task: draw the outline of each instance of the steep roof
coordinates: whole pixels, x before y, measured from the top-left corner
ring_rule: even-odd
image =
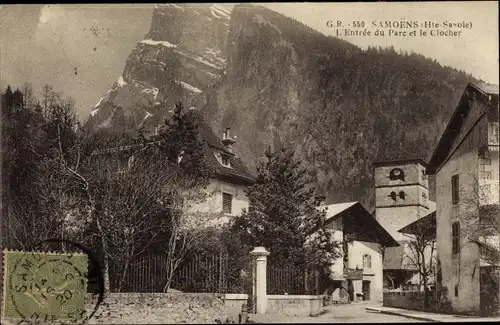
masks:
[[[492,95],[499,95],[499,85],[491,84],[482,82],[474,83],[470,82],[468,86],[469,86],[473,87],[482,92],[485,94]]]
[[[240,158],[233,153],[223,144],[221,140],[207,123],[199,111],[195,109],[186,111],[185,116],[195,122],[196,122],[200,136],[206,144],[205,155],[206,160],[209,165],[214,168],[218,176],[225,179],[242,181],[246,183],[252,183],[255,181],[255,177],[250,172]],[[229,158],[231,167],[227,167],[220,164],[215,156],[217,152],[225,154]]]
[[[339,214],[349,208],[358,203],[358,202],[354,201],[356,202],[350,202],[335,204],[333,204],[325,206],[326,214],[325,222],[332,218],[336,218]]]
[[[417,163],[424,166],[428,166],[426,162],[420,158],[406,158],[408,159],[390,160],[381,160],[373,162],[373,166],[376,167],[388,166],[399,165],[413,164]]]
[[[456,109],[455,110],[433,153],[426,170],[428,174],[434,174],[438,170],[448,157],[452,148],[455,138],[457,137],[464,122],[463,116],[467,115],[471,108],[468,102],[470,98],[470,92],[472,91],[480,94],[480,96],[487,104],[492,97],[496,97],[496,101],[498,104],[499,86],[497,85],[482,83],[474,83],[470,82],[466,87]]]
[[[436,238],[436,211],[433,212],[398,230],[398,232],[406,234],[419,235],[423,235],[427,238],[431,239],[432,238]]]
[[[205,146],[203,152],[207,164],[215,170],[217,176],[222,179],[229,182],[242,182],[245,184],[251,184],[255,181],[255,177],[250,172],[240,158],[233,153],[229,151],[227,147],[223,144],[221,139],[218,138],[199,112],[196,110],[189,110],[183,115],[188,119],[196,123],[200,138],[204,142]],[[142,146],[146,146],[143,144],[137,144],[133,145],[128,145],[112,148],[97,150],[92,153],[94,155],[99,155],[99,154],[130,150]],[[215,155],[218,152],[223,152],[229,159],[231,167],[223,166],[217,159]],[[152,141],[145,145],[154,145],[161,142],[160,138],[156,136]]]
[[[378,242],[387,247],[396,247],[400,245],[395,240],[359,202],[345,202],[347,203],[331,204],[320,208],[326,208],[326,215],[325,224],[341,218],[343,218],[344,223],[350,223],[355,225],[360,232],[369,232],[377,238]]]

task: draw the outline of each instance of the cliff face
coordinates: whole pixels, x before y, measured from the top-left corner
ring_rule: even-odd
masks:
[[[413,158],[428,159],[456,105],[464,87],[472,77],[417,54],[397,53],[392,49],[371,48],[362,50],[347,42],[324,35],[294,20],[262,7],[238,5],[232,9],[230,19],[227,10],[209,5],[168,5],[157,8],[153,15],[151,30],[132,52],[122,75],[92,112],[89,124],[95,127],[134,130],[141,126],[160,122],[176,100],[182,100],[186,106],[196,105],[219,135],[224,127],[231,127],[233,134],[237,135],[236,151],[252,170],[268,146],[293,145],[297,157],[304,161],[311,175],[317,176],[318,187],[327,197],[329,202],[358,201],[373,209],[373,160]]]
[[[238,136],[237,151],[251,167],[255,167],[257,160],[268,146],[292,145],[297,156],[305,161],[310,173],[318,178],[318,185],[330,202],[349,201],[362,201],[369,209],[373,208],[373,161],[416,157],[428,159],[457,103],[463,89],[471,77],[417,54],[397,53],[392,49],[370,48],[364,51],[348,43],[332,37],[327,37],[293,20],[264,8],[241,5],[233,8],[228,39],[228,60],[227,75],[216,85],[204,93],[206,105],[204,112],[217,132],[229,125]]]
[[[137,45],[128,58],[123,73],[96,105],[92,111],[86,125],[92,129],[103,128],[119,131],[127,130],[133,132],[142,127],[147,128],[160,122],[177,100],[181,100],[187,105],[191,105],[198,96],[220,78],[224,68],[226,59],[226,44],[229,25],[230,12],[223,7],[212,5],[181,5],[169,4],[156,7],[153,13],[150,31]]]

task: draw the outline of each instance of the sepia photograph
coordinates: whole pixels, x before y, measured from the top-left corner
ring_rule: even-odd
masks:
[[[500,204],[499,5],[497,1],[441,1],[432,2],[332,2],[77,4],[0,4],[0,262],[0,304],[1,324],[163,324],[492,322],[500,322]]]

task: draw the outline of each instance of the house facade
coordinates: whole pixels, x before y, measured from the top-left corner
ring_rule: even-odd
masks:
[[[429,199],[429,185],[427,176],[425,172],[426,163],[420,159],[409,159],[393,161],[380,161],[374,163],[376,207],[375,214],[376,219],[400,245],[396,247],[389,247],[385,250],[383,263],[384,275],[384,289],[408,289],[420,285],[419,267],[416,262],[418,259],[412,242],[414,238],[398,231],[402,228],[435,211],[435,203]]]
[[[384,248],[398,246],[398,244],[367,210],[358,202],[325,205],[326,212],[325,227],[333,233],[334,240],[342,243],[342,257],[335,262],[331,269],[331,278],[333,282],[333,300],[341,300],[345,296],[351,301],[361,300],[382,301],[383,283],[383,254]]]
[[[213,177],[209,180],[209,184],[204,190],[208,197],[201,202],[188,202],[190,212],[198,212],[223,215],[216,219],[225,223],[230,217],[240,215],[249,207],[249,200],[245,192],[246,188],[254,183],[255,179],[233,149],[235,141],[230,132],[230,128],[226,128],[219,138],[205,121],[200,112],[193,108],[184,113],[183,117],[195,123],[200,139],[203,144],[203,158],[208,166],[214,171]],[[133,162],[132,151],[137,145],[101,150],[93,154],[100,155],[111,153],[119,153],[113,155],[118,172],[125,172]],[[160,142],[158,132],[160,125],[153,127],[146,135],[149,140],[148,145],[154,145]],[[182,163],[182,154],[177,162]]]
[[[498,313],[499,307],[498,273],[499,265],[497,260],[489,258],[491,252],[498,252],[498,229],[493,225],[486,233],[484,225],[492,222],[498,224],[499,212],[499,121],[498,86],[494,85],[468,83],[466,88],[451,119],[440,140],[427,167],[427,173],[434,176],[435,180],[437,249],[442,281],[438,284],[442,289],[454,312],[472,314],[485,314]],[[484,211],[490,211],[488,220]]]
[[[196,109],[191,109],[186,113],[188,118],[196,119],[200,134],[204,142],[204,157],[206,161],[215,171],[215,176],[211,179],[209,184],[206,189],[208,196],[207,201],[191,206],[194,211],[201,212],[222,213],[224,216],[223,221],[233,216],[240,216],[244,210],[248,210],[249,200],[245,192],[246,188],[254,183],[255,179],[242,161],[234,151],[235,138],[231,134],[230,128],[226,128],[219,138]]]

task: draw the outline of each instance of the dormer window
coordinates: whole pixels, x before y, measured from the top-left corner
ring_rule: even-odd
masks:
[[[222,155],[221,158],[221,164],[226,167],[231,167],[230,161],[229,157]]]
[[[219,152],[214,152],[214,155],[219,163],[225,167],[232,168],[231,163],[230,156],[227,154]]]

